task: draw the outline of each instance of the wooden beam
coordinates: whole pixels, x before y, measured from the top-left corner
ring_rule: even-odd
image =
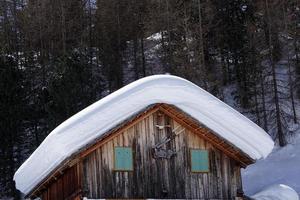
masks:
[[[164,104],[160,106],[160,110],[170,117],[172,118],[180,124],[181,124],[191,131],[195,132],[196,133],[201,137],[206,140],[210,142],[217,148],[225,153],[229,156],[234,159],[240,163],[242,167],[246,167],[248,165],[253,163],[254,161],[250,158],[248,156],[244,155],[241,154],[240,151],[236,151],[232,146],[227,144],[227,142],[217,136],[209,130],[206,128],[202,128],[200,127],[195,129],[191,124],[192,124],[196,123],[192,120],[186,121],[186,117],[184,115],[184,119],[183,119],[178,116],[182,116],[182,111],[178,111],[177,108],[173,108],[173,106],[169,106],[169,105]],[[180,115],[176,114],[180,112]]]
[[[159,110],[160,106],[160,104],[157,104],[151,108],[150,109],[145,111],[144,113],[140,114],[137,116],[132,120],[122,125],[115,130],[111,131],[111,134],[108,133],[106,137],[104,138],[103,138],[90,147],[89,147],[84,151],[80,153],[80,158],[82,158],[86,156],[91,153],[98,148],[112,139],[118,136],[127,129],[131,128],[133,126],[137,123]]]

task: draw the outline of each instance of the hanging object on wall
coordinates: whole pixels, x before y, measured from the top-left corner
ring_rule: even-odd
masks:
[[[153,157],[156,159],[160,158],[165,159],[169,159],[176,155],[177,154],[175,150],[168,149],[164,149],[163,146],[170,142],[172,140],[178,135],[184,131],[185,130],[183,127],[177,126],[176,128],[172,130],[172,134],[168,137],[164,138],[163,140],[152,147]],[[167,127],[170,128],[170,125],[162,126],[164,125],[157,125],[155,126],[159,129],[163,129]]]
[[[165,128],[170,128],[172,126],[168,125],[155,125],[157,128],[161,130]]]

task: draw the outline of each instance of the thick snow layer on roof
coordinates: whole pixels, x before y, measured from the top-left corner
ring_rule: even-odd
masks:
[[[254,123],[244,116],[212,95],[187,80],[175,76],[167,75],[156,75],[144,78],[134,82],[109,95],[81,111],[64,122],[52,131],[42,143],[17,171],[14,176],[17,188],[24,193],[27,194],[64,160],[77,151],[123,121],[151,104],[160,103],[172,104],[187,113],[237,147],[254,159],[259,159],[267,156],[271,151],[273,147],[273,142],[269,135]]]
[[[273,185],[268,187],[264,189],[260,192],[252,196],[253,199],[258,200],[299,200],[299,197],[296,191],[287,185],[280,184],[278,185]]]

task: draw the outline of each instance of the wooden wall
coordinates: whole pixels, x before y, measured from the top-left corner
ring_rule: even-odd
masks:
[[[79,165],[74,165],[73,167],[69,168],[62,173],[61,176],[57,177],[56,180],[53,180],[49,183],[45,185],[45,189],[41,190],[41,194],[38,196],[40,196],[42,200],[78,200],[80,199],[81,189],[81,183],[79,175],[79,169],[80,171]]]
[[[236,195],[238,189],[242,189],[240,170],[240,166],[233,160],[194,133],[186,130],[169,143],[166,147],[178,151],[177,155],[170,159],[153,159],[152,154],[151,147],[160,141],[165,137],[171,134],[171,128],[166,128],[162,130],[158,129],[155,125],[171,125],[172,129],[180,125],[159,111],[144,119],[106,143],[85,157],[82,162],[83,166],[83,196],[90,198],[188,198],[203,199],[207,198],[214,199],[233,199]],[[125,146],[133,148],[134,168],[134,172],[117,172],[113,170],[113,150],[114,146]],[[200,148],[209,150],[210,162],[210,173],[191,173],[190,168],[190,157],[189,152],[190,148]]]

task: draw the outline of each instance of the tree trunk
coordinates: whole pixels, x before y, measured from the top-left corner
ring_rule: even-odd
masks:
[[[201,0],[198,0],[198,14],[199,32],[199,58],[200,56],[199,63],[200,76],[199,78],[203,80],[204,89],[207,90],[208,90],[207,77],[207,72],[205,64],[204,44],[203,36],[202,19],[201,2]]]
[[[142,61],[142,65],[143,77],[146,77],[146,69],[145,54],[144,45],[144,41],[143,36],[144,38],[143,32],[140,39],[141,47]]]
[[[268,132],[267,114],[266,109],[265,94],[266,96],[265,91],[265,85],[264,80],[263,73],[261,70],[260,75],[260,82],[261,88],[262,104],[263,120],[264,124],[263,125],[264,130]]]
[[[290,53],[289,44],[287,44],[287,49],[288,47],[287,53],[288,69],[289,85],[289,89],[291,101],[292,106],[293,116],[294,123],[297,123],[297,116],[295,107],[294,94],[293,90],[294,88],[293,79],[291,70],[290,59]],[[287,35],[288,33],[288,28],[286,16],[286,8],[287,7],[283,6],[284,25],[284,31]],[[286,1],[287,0],[285,0],[283,5],[285,5]]]
[[[138,64],[137,59],[138,43],[137,38],[135,33],[135,36],[133,40],[133,46],[134,66],[135,76],[135,80],[138,80],[139,79],[139,75]]]
[[[278,90],[276,73],[275,64],[273,58],[273,50],[271,28],[271,24],[269,9],[269,4],[268,0],[266,0],[266,8],[268,24],[268,32],[269,32],[268,36],[269,46],[270,56],[270,60],[272,72],[272,78],[274,94],[275,111],[276,115],[277,129],[277,134],[280,147],[281,146],[285,146],[286,144],[286,142],[282,127],[282,124],[280,112],[280,107],[279,103]]]

